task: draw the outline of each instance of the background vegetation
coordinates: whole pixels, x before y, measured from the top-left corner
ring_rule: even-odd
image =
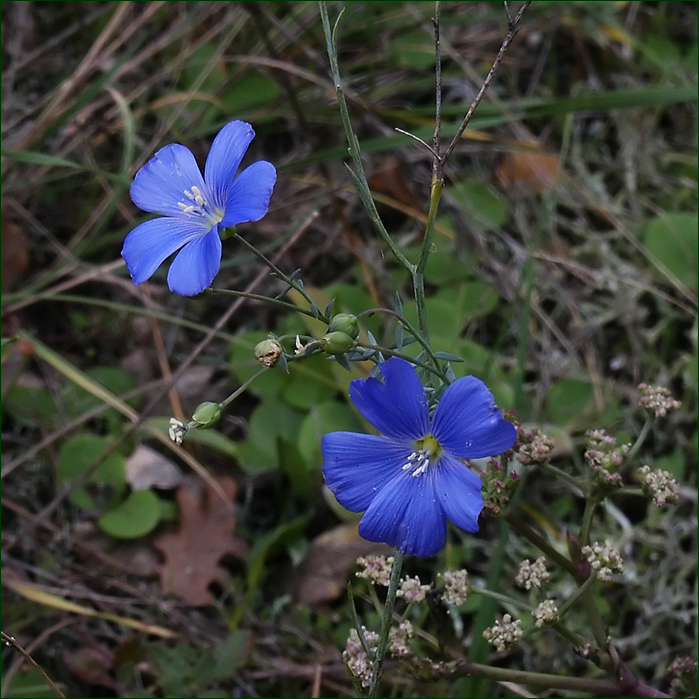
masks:
[[[162,144],[183,142],[203,161],[215,132],[232,118],[250,121],[258,133],[246,158],[272,160],[280,173],[268,216],[239,230],[289,273],[301,267],[305,284],[321,308],[335,296],[337,309],[356,313],[373,306],[391,306],[398,288],[411,315],[409,278],[382,252],[344,166],[346,148],[315,2],[164,2],[12,3],[2,4],[2,336],[19,338],[2,349],[2,623],[68,696],[352,696],[354,691],[339,654],[352,624],[345,593],[355,557],[379,549],[357,538],[355,521],[337,515],[321,488],[319,436],[332,429],[365,429],[345,396],[352,374],[321,358],[266,375],[230,407],[216,430],[195,433],[182,449],[166,438],[170,416],[187,419],[202,400],[220,401],[256,370],[251,348],[269,332],[312,334],[319,329],[255,303],[208,295],[186,300],[167,291],[164,266],[148,284],[134,288],[119,254],[125,236],[143,217],[127,196],[133,174]],[[654,427],[637,461],[670,471],[682,485],[680,504],[662,511],[636,495],[621,496],[595,522],[597,538],[614,537],[627,564],[625,581],[598,590],[621,656],[643,680],[668,691],[667,668],[675,657],[696,654],[697,516],[697,3],[548,2],[534,1],[492,87],[451,160],[428,277],[430,325],[435,349],[463,356],[456,375],[477,374],[490,385],[500,406],[553,435],[560,467],[580,465],[585,430],[605,427],[622,442],[634,439],[643,424],[636,386],[642,381],[668,386],[684,407]],[[430,141],[434,125],[432,2],[351,2],[339,26],[339,57],[352,117],[384,223],[409,256],[417,254],[429,201],[430,154],[396,127]],[[498,2],[446,2],[442,4],[443,136],[454,133],[507,31],[505,14]],[[536,556],[494,516],[486,516],[477,537],[453,533],[447,550],[434,559],[409,561],[405,571],[431,580],[437,571],[467,566],[474,582],[496,590],[510,588],[521,559]],[[564,548],[565,529],[579,526],[582,505],[575,492],[534,470],[527,472],[518,513]],[[544,631],[522,647],[489,659],[506,667],[579,675],[595,671]],[[274,294],[281,288],[235,240],[228,240],[216,286]],[[38,672],[7,647],[2,648],[3,697],[54,697]],[[396,671],[391,696],[476,696],[466,679],[426,683]],[[499,610],[464,608],[462,642],[484,661],[490,656],[480,634]],[[378,338],[393,337],[394,326],[375,316],[361,324]],[[492,685],[483,696],[532,696],[517,686]],[[570,582],[553,580],[562,595]]]

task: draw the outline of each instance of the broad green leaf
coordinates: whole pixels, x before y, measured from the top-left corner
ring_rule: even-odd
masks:
[[[658,263],[658,268],[665,277],[664,267],[684,285],[691,289],[697,289],[698,252],[699,240],[699,222],[697,214],[681,213],[665,213],[650,221],[645,232],[644,242],[648,251]]]
[[[157,525],[160,520],[161,514],[160,499],[153,491],[145,489],[131,492],[127,499],[116,507],[103,515],[98,520],[98,524],[101,529],[112,537],[123,539],[134,539],[143,537],[152,531]]]
[[[97,509],[100,505],[96,496],[92,495],[95,486],[100,487],[102,505],[117,501],[126,488],[125,459],[121,453],[113,452],[96,469],[83,485],[77,488],[70,496],[71,502],[84,509]],[[111,446],[111,440],[92,434],[84,433],[75,435],[63,444],[58,457],[57,476],[62,485],[67,487],[106,452]]]

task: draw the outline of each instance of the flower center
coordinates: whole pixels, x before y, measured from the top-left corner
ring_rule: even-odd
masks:
[[[416,449],[409,456],[407,461],[401,469],[405,471],[412,470],[411,476],[418,477],[424,473],[430,464],[438,461],[443,450],[438,441],[431,435],[427,436],[415,442]]]
[[[189,190],[184,190],[184,194],[193,204],[186,204],[183,202],[178,202],[179,208],[186,214],[194,214],[208,219],[212,224],[219,223],[223,217],[223,212],[218,211],[213,209],[205,199],[199,187],[195,185]]]

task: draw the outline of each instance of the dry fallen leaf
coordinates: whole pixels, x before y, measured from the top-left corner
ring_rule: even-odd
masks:
[[[29,257],[30,243],[26,231],[10,219],[7,207],[2,207],[0,231],[1,245],[1,271],[0,280],[2,292],[8,291],[17,281],[21,281],[29,265]]]
[[[559,154],[535,150],[514,150],[506,153],[496,170],[496,177],[501,187],[505,189],[517,188],[537,194],[544,192],[555,184],[560,162]]]
[[[183,482],[183,476],[175,463],[150,447],[139,445],[126,462],[126,479],[130,486],[135,490],[147,489],[153,487],[164,490],[174,489]]]
[[[288,584],[288,590],[299,603],[314,604],[335,599],[346,591],[349,568],[354,565],[358,557],[370,555],[392,555],[392,547],[368,541],[359,536],[356,522],[347,522],[317,537],[310,545],[303,561],[293,573]]]
[[[166,532],[155,540],[154,545],[165,556],[165,562],[160,568],[161,587],[164,593],[174,595],[193,606],[202,606],[213,602],[213,597],[208,588],[214,582],[224,587],[230,576],[219,564],[222,558],[231,555],[239,559],[246,559],[250,549],[244,540],[234,535],[236,523],[232,508],[211,488],[200,481],[191,479],[185,482],[176,493],[180,512],[180,523],[177,532]],[[217,479],[221,487],[232,501],[238,491],[235,481],[227,476]]]

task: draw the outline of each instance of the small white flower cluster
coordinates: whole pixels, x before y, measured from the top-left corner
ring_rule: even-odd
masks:
[[[553,600],[547,599],[539,604],[532,612],[535,622],[535,627],[542,627],[554,623],[557,619],[558,609]]]
[[[617,440],[602,429],[588,431],[586,435],[587,449],[583,455],[592,472],[594,482],[598,485],[617,487],[622,486],[622,479],[620,474],[616,472],[623,462],[630,449],[628,443],[617,448]]]
[[[652,499],[657,506],[662,507],[668,503],[675,504],[679,502],[679,497],[680,487],[669,472],[661,469],[652,470],[648,465],[645,465],[638,470],[637,474],[642,484],[643,492]]]
[[[546,568],[545,561],[545,557],[541,556],[533,564],[527,559],[521,562],[515,581],[518,586],[529,590],[533,587],[538,589],[542,587],[542,584],[550,581],[551,575]]]
[[[619,553],[612,547],[608,544],[602,545],[598,542],[593,542],[592,546],[587,545],[582,548],[581,553],[588,561],[592,569],[596,572],[598,577],[604,581],[610,581],[614,572],[620,573],[624,571],[624,566],[623,561]]]
[[[349,637],[345,649],[342,654],[343,659],[352,673],[364,688],[368,688],[370,684],[373,667],[373,663],[367,655],[362,644],[358,633],[356,629],[352,628],[349,633]],[[378,643],[379,635],[375,632],[366,630],[366,627],[361,627],[368,647],[371,652],[375,652]]]
[[[397,597],[402,597],[409,603],[419,603],[424,601],[430,589],[430,585],[423,585],[417,575],[413,578],[407,577],[401,579],[399,588],[396,593]]]
[[[357,565],[364,567],[356,573],[357,577],[363,578],[374,584],[380,585],[386,587],[389,585],[394,558],[377,555],[367,555],[369,556],[357,558]]]
[[[511,615],[505,614],[501,620],[496,620],[495,625],[484,630],[483,637],[499,652],[503,652],[516,644],[521,638],[523,634],[520,620],[513,621]]]
[[[531,464],[544,463],[548,460],[555,445],[554,441],[535,427],[532,432],[520,437],[520,445],[518,449],[518,456],[521,463],[526,465]]]
[[[442,595],[442,600],[445,605],[450,606],[460,606],[466,603],[470,589],[470,585],[467,571],[464,569],[454,571],[447,571],[440,575],[444,581],[444,591]]]
[[[350,670],[360,683],[362,687],[366,688],[370,686],[373,668],[373,662],[368,656],[362,644],[357,630],[353,627],[349,633],[349,637],[345,649],[342,654],[343,659]],[[414,637],[414,630],[411,623],[406,620],[390,630],[389,643],[389,649],[393,657],[399,658],[406,657],[412,653],[407,641]],[[375,653],[378,645],[379,636],[376,632],[368,631],[363,625],[362,632],[370,653]]]
[[[187,430],[186,426],[179,420],[175,418],[170,419],[168,434],[170,439],[178,445],[181,445]]]
[[[409,621],[405,620],[400,623],[398,627],[391,628],[389,638],[389,645],[391,654],[395,657],[400,658],[410,655],[412,652],[408,644],[409,639],[413,638],[414,632],[412,625]]]
[[[671,392],[665,387],[649,385],[644,383],[640,383],[638,388],[642,395],[638,404],[656,417],[664,417],[671,411],[681,408],[681,403],[673,398]]]

